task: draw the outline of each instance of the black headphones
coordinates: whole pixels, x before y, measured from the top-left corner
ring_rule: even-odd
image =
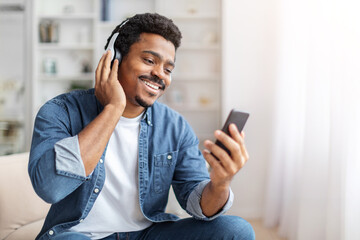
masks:
[[[114,47],[114,45],[119,34],[119,32],[115,33],[114,33],[110,40],[110,41],[105,51],[106,52],[110,50],[111,52],[112,57],[111,58],[111,68],[115,59],[118,59],[120,65],[120,63],[122,58],[121,53],[119,50]],[[127,19],[120,25],[119,30],[120,30],[122,26],[126,24],[129,20]]]

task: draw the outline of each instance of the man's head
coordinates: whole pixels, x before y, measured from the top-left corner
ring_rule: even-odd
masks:
[[[146,13],[144,14],[138,14],[132,17],[125,20],[114,29],[112,33],[108,38],[106,43],[105,48],[106,49],[110,40],[114,33],[120,33],[115,43],[115,47],[120,51],[122,56],[126,56],[128,53],[131,45],[136,42],[140,40],[140,34],[145,32],[146,33],[152,33],[157,34],[161,36],[167,40],[172,42],[175,47],[175,51],[180,45],[182,36],[178,28],[173,22],[173,21],[165,17],[155,13]]]
[[[109,37],[105,50],[113,34],[118,32],[119,34],[115,42],[114,47],[119,50],[122,56],[122,60],[119,69],[119,80],[124,90],[127,97],[127,105],[131,104],[135,106],[147,107],[152,105],[163,93],[166,87],[170,85],[171,79],[171,72],[175,65],[175,52],[180,45],[181,37],[181,33],[175,24],[169,19],[158,14],[153,14],[148,13],[144,14],[138,14],[126,20],[125,24],[121,24],[117,26]]]

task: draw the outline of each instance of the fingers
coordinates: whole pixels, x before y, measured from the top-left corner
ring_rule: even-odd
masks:
[[[112,81],[116,80],[117,82],[118,78],[117,79],[118,71],[119,63],[118,59],[115,59],[113,63],[113,65],[110,73],[109,80]]]
[[[244,142],[245,134],[243,131],[240,134],[235,124],[230,124],[229,129],[231,137],[237,142],[240,147],[241,155],[245,158],[241,160],[244,160],[243,164],[248,160],[249,156]]]
[[[111,57],[111,53],[109,50],[106,54],[104,61],[104,64],[102,68],[101,77],[101,81],[107,81],[109,76],[110,71]]]
[[[235,124],[231,124],[229,128],[230,136],[219,130],[215,131],[215,135],[216,139],[220,141],[230,152],[230,155],[223,149],[214,143],[208,140],[204,142],[205,147],[219,159],[220,166],[224,168],[229,174],[234,174],[241,169],[249,158],[244,142],[244,133],[240,134]]]
[[[209,155],[220,165],[217,167],[220,167],[224,169],[224,170],[232,175],[233,175],[238,171],[237,167],[234,162],[226,151],[214,143],[208,140],[207,139],[204,143],[205,147],[214,155]]]
[[[99,85],[100,84],[113,79],[117,80],[118,66],[119,68],[118,60],[116,59],[115,58],[113,66],[110,70],[111,60],[111,51],[106,51],[108,52],[104,53],[100,60],[95,73],[96,77],[95,83],[95,87],[98,87]]]
[[[107,56],[108,52],[107,52],[105,53],[104,53],[99,61],[98,65],[95,72],[95,86],[98,86],[100,83],[102,70],[104,62],[105,57]]]
[[[221,167],[222,169],[221,162],[216,159],[211,153],[209,150],[205,149],[204,148],[203,153],[204,157],[209,164],[212,169]]]
[[[239,132],[235,124],[231,124],[230,126],[230,130],[231,138],[232,136],[239,145],[241,150],[242,155],[245,157],[245,161],[247,161],[249,159],[249,155],[245,145],[245,140],[244,142],[245,137],[245,133],[243,130],[239,135]]]

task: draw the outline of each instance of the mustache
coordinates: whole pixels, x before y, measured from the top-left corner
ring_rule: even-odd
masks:
[[[152,82],[160,85],[160,89],[165,90],[166,87],[164,81],[157,76],[155,75],[151,76],[147,75],[142,75],[138,77],[143,80],[144,79],[149,80],[147,81]]]

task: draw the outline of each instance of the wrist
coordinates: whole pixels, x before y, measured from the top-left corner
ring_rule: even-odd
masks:
[[[110,104],[106,104],[108,105],[104,106],[104,110],[103,111],[107,112],[118,121],[122,115],[124,111],[125,107],[120,104],[118,105]]]
[[[211,181],[209,183],[209,190],[213,192],[219,193],[228,192],[230,187],[230,183],[215,183]]]

